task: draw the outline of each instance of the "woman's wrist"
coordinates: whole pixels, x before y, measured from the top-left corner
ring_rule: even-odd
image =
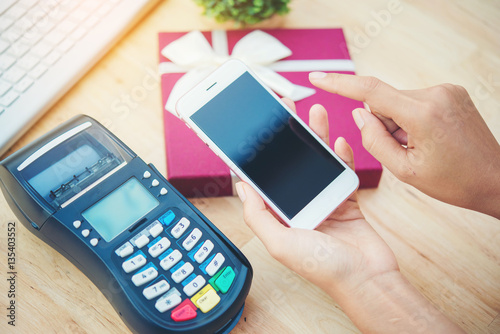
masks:
[[[351,290],[339,291],[332,292],[332,296],[343,309],[357,327],[364,333],[399,333],[403,332],[414,333],[463,333],[461,329],[447,318],[437,309],[407,281],[399,271],[392,271],[377,275]]]
[[[483,183],[480,190],[481,195],[476,197],[472,209],[474,210],[494,217],[500,220],[500,152],[497,158],[492,158],[491,164],[485,167],[482,173],[484,177]]]

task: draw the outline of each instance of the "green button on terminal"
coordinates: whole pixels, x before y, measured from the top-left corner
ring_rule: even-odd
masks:
[[[215,280],[215,284],[219,290],[223,293],[227,293],[227,292],[231,286],[233,281],[234,281],[236,275],[232,268],[228,266],[223,271]]]

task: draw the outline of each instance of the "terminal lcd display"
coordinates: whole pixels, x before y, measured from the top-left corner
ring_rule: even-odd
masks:
[[[104,239],[105,241],[109,242],[152,210],[159,205],[159,201],[135,178],[131,178],[119,187],[82,213],[82,215]]]

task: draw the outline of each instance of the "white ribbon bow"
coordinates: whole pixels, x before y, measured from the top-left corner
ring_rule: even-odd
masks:
[[[247,64],[262,81],[277,93],[296,101],[309,97],[315,93],[314,89],[294,84],[275,71],[292,72],[321,71],[354,71],[354,66],[351,60],[292,60],[278,61],[291,55],[292,51],[274,37],[260,30],[250,32],[235,44],[231,57],[228,52],[227,33],[221,30],[213,30],[212,35],[213,49],[200,31],[193,31],[172,42],[162,49],[161,54],[172,61],[160,63],[159,74],[188,72],[178,80],[174,86],[164,108],[175,115],[175,104],[179,98],[221,64],[231,58],[236,58]]]

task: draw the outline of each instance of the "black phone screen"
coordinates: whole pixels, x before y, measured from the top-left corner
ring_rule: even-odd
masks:
[[[225,89],[192,115],[191,119],[258,187],[289,219],[293,218],[327,186],[344,171],[344,167],[270,94],[246,71]]]

